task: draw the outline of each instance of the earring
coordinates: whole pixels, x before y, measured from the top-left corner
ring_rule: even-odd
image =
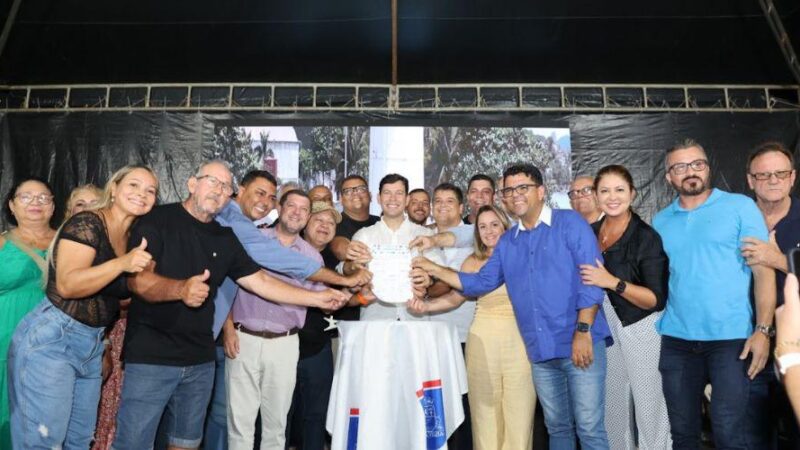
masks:
[[[110,200],[111,203],[114,203],[115,199],[116,198],[112,196]]]

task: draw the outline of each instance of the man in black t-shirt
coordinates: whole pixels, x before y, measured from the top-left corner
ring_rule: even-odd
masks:
[[[336,228],[336,236],[328,247],[339,262],[349,260],[366,262],[370,259],[368,246],[359,243],[351,246],[350,241],[355,233],[362,228],[373,225],[379,221],[380,217],[369,214],[371,195],[368,189],[368,183],[364,178],[358,175],[349,175],[340,184],[339,193],[343,207],[342,220]],[[337,320],[359,320],[360,307],[345,307],[338,311],[334,316]],[[359,253],[348,255],[348,248],[355,249]],[[337,343],[335,338],[334,347]]]
[[[133,294],[123,352],[126,372],[117,424],[117,434],[113,446],[117,450],[146,448],[152,445],[162,412],[165,416],[166,434],[170,447],[196,449],[201,442],[204,419],[213,383],[215,352],[212,328],[214,311],[213,299],[220,284],[229,276],[246,289],[272,301],[337,310],[348,296],[332,289],[314,292],[292,286],[268,275],[249,257],[230,228],[223,227],[212,219],[230,199],[232,191],[232,175],[224,162],[212,161],[201,166],[187,184],[190,195],[185,202],[156,207],[132,227],[129,246],[135,246],[145,237],[154,263],[150,268],[129,279],[129,286]]]

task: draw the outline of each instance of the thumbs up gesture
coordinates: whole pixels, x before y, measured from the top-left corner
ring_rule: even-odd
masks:
[[[183,288],[181,290],[181,300],[188,306],[194,308],[201,306],[209,295],[209,285],[206,283],[210,276],[209,270],[205,269],[202,274],[193,276],[185,280]]]
[[[125,255],[119,258],[123,266],[123,271],[129,273],[137,273],[142,271],[149,264],[153,257],[146,251],[147,243],[146,239],[142,238],[140,245],[132,249]]]

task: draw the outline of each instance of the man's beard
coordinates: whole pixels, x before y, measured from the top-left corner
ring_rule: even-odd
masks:
[[[701,178],[696,176],[692,176],[685,179],[681,181],[680,185],[674,187],[680,195],[689,196],[695,196],[700,195],[707,190],[705,182]],[[692,186],[687,187],[689,188],[684,188],[684,183],[695,178],[698,181]]]

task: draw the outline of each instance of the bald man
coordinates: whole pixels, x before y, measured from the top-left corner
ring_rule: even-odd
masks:
[[[587,222],[591,224],[599,220],[603,214],[599,206],[594,189],[594,178],[590,176],[578,176],[572,183],[568,195],[572,209],[578,212]]]

